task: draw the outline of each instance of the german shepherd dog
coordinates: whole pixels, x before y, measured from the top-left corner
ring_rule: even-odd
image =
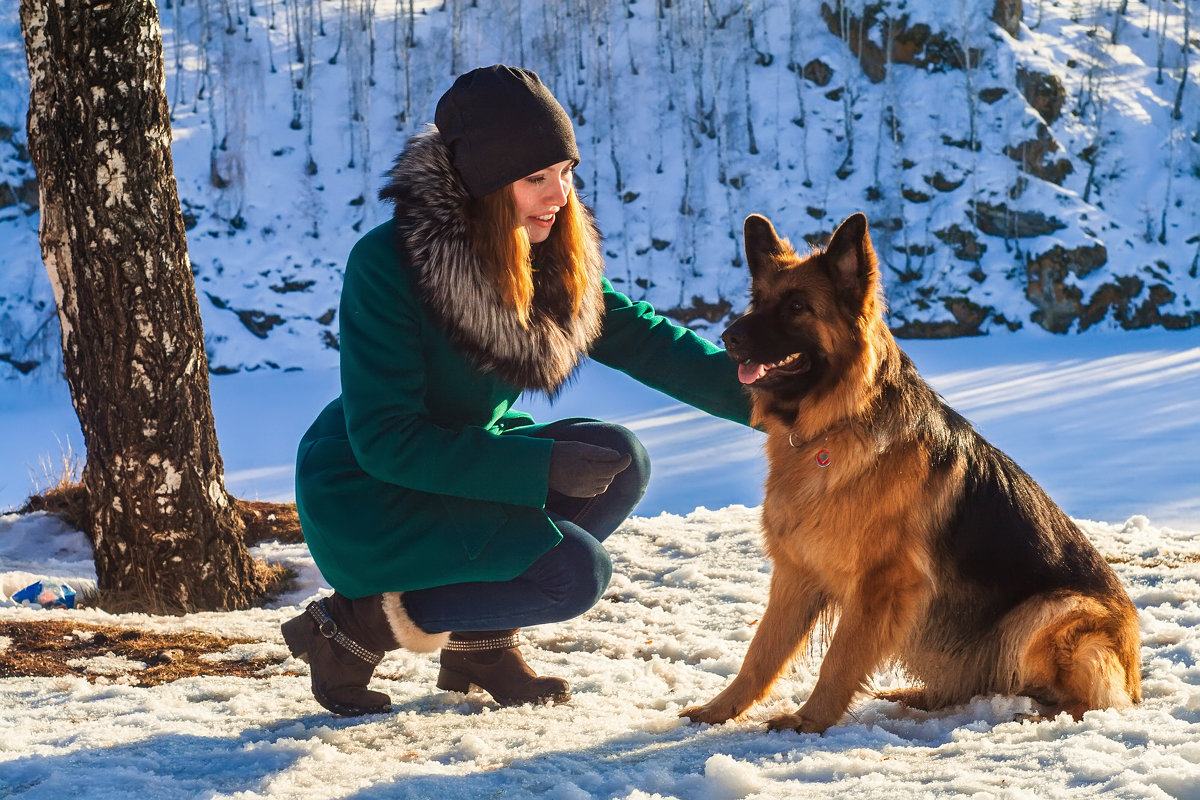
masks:
[[[770,719],[769,728],[819,733],[838,722],[879,665],[895,660],[917,685],[875,695],[925,711],[963,703],[980,694],[1021,694],[1078,719],[1087,709],[1126,707],[1141,700],[1138,620],[1135,608],[1110,567],[1071,520],[1024,471],[982,437],[924,382],[885,326],[877,260],[862,213],[840,224],[826,249],[801,258],[764,217],[752,214],[745,222],[745,247],[752,279],[750,308],[723,333],[724,342],[752,396],[754,424],[766,431],[768,468],[762,514],[766,550],[773,563],[768,603],[737,678],[710,702],[681,712],[695,722],[719,723],[739,716],[763,697],[824,615],[839,617],[813,689],[799,712]]]

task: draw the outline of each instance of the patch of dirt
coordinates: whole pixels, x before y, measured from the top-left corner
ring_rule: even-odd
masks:
[[[61,620],[0,621],[0,677],[47,677],[78,676],[95,683],[99,679],[111,680],[117,674],[122,683],[140,686],[154,686],[189,677],[212,676],[260,677],[264,669],[283,663],[272,659],[203,660],[201,655],[226,653],[235,645],[252,643],[253,640],[224,638],[201,633],[153,633],[130,628],[85,624]],[[141,662],[146,668],[121,667],[127,662]],[[271,674],[298,674],[289,672]]]

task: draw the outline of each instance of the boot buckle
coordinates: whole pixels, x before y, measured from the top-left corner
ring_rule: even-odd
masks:
[[[384,659],[384,653],[372,651],[363,647],[343,633],[329,614],[325,604],[324,598],[309,603],[306,610],[313,617],[322,636],[336,643],[355,656],[373,666],[377,666]]]

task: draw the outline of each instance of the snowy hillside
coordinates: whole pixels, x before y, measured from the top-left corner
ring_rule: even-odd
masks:
[[[458,72],[500,60],[536,69],[573,115],[584,159],[578,182],[605,231],[609,273],[616,285],[712,335],[746,300],[747,273],[741,261],[741,220],[750,212],[766,213],[794,242],[817,241],[852,211],[866,210],[882,258],[893,327],[904,336],[945,336],[1040,326],[1052,331],[1195,326],[1200,312],[1200,10],[1185,0],[1043,0],[1022,6],[1020,0],[843,0],[839,5],[762,0],[691,1],[387,0],[197,0],[160,5],[175,135],[175,163],[213,371],[334,364],[341,264],[355,237],[387,215],[374,198],[382,175],[409,135],[432,117],[433,103]],[[4,3],[0,19],[0,380],[58,370],[57,322],[37,243],[36,185],[24,146],[27,81],[16,3]]]

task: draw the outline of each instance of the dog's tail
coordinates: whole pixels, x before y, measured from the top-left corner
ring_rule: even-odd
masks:
[[[1045,607],[1059,611],[1042,617],[1043,624],[1039,630],[1031,630],[1021,661],[1023,682],[1032,694],[1044,694],[1054,699],[1058,711],[1066,711],[1078,720],[1086,710],[1110,708],[1123,709],[1141,701],[1140,643],[1136,610],[1127,598],[1111,599],[1073,595],[1048,601]]]
[[[1066,694],[1073,699],[1060,704],[1061,708],[1078,718],[1086,710],[1096,708],[1126,708],[1140,700],[1140,686],[1135,687],[1139,696],[1131,696],[1130,671],[1115,649],[1111,637],[1099,632],[1092,632],[1079,637],[1073,644],[1072,660],[1061,670],[1062,684]]]

